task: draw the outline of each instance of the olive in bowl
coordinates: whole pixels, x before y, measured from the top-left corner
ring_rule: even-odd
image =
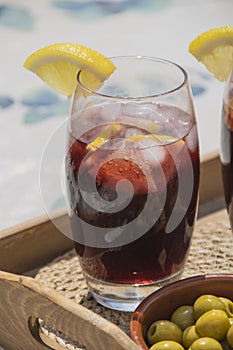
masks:
[[[186,329],[190,327],[190,335],[192,332],[194,350],[208,348],[204,343],[209,341],[209,337],[206,337],[199,334],[195,335],[195,329],[199,330],[201,322],[203,322],[205,312],[210,313],[210,310],[217,308],[219,310],[216,314],[221,316],[221,307],[226,311],[229,307],[224,307],[223,303],[233,299],[233,274],[212,274],[210,275],[204,275],[186,278],[170,284],[156,291],[143,300],[133,313],[130,325],[130,334],[132,339],[139,345],[142,350],[153,349],[151,350],[161,349],[158,345],[153,344],[153,335],[156,323],[165,320],[176,323],[178,322],[180,330],[184,333]],[[179,324],[179,315],[186,312],[185,319],[187,322],[186,326]],[[214,350],[216,345],[216,349],[225,349],[222,339],[220,348],[217,343],[221,340],[215,340],[212,349]],[[206,295],[212,295],[214,299],[207,302],[202,297]],[[177,344],[177,349],[186,349],[181,341],[181,348]],[[202,317],[197,328],[195,326],[198,318]],[[228,318],[230,323],[226,326],[230,328],[231,318],[229,312]],[[148,340],[148,334],[151,335],[152,341]],[[194,305],[197,299],[199,299],[198,304]],[[162,340],[160,345],[162,350],[163,347]],[[170,347],[175,349],[174,344]],[[215,297],[220,300],[214,300]],[[195,339],[197,345],[194,344]],[[169,346],[164,348],[169,349]],[[180,343],[175,341],[176,344]],[[209,303],[211,305],[205,305]]]

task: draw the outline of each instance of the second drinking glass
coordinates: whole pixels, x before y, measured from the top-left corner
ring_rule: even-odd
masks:
[[[178,65],[166,60],[139,56],[111,58],[117,69],[98,91],[93,91],[84,81],[85,74],[79,71],[77,86],[72,105],[66,159],[66,176],[70,218],[75,246],[87,283],[94,298],[103,305],[119,310],[132,311],[144,297],[158,288],[179,278],[183,270],[190,245],[196,215],[199,183],[199,150],[197,129],[191,92],[186,72]]]
[[[233,68],[225,84],[222,109],[221,128],[221,143],[220,152],[222,168],[222,175],[224,191],[226,206],[229,218],[232,231],[233,233]]]

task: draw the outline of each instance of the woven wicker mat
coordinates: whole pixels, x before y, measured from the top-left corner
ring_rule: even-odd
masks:
[[[215,273],[233,273],[233,260],[232,247],[233,237],[228,220],[227,216],[225,211],[221,211],[198,221],[197,222],[193,236],[192,243],[185,269],[183,274],[183,278],[200,274]],[[97,304],[90,295],[83,277],[79,263],[74,251],[73,250],[59,257],[44,267],[39,270],[35,278],[44,284],[56,290],[68,298],[72,299],[77,302],[97,313],[118,326],[128,334],[131,315],[130,313],[120,312],[108,309]],[[62,346],[66,349],[78,350],[86,348],[66,337],[42,322],[42,329],[49,337],[53,338]]]

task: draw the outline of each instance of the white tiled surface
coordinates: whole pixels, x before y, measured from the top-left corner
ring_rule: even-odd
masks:
[[[40,47],[56,42],[71,41],[81,43],[99,51],[108,56],[137,54],[164,57],[178,62],[188,70],[195,93],[194,101],[198,121],[201,147],[201,153],[204,154],[219,148],[219,123],[223,85],[212,78],[201,64],[195,61],[188,51],[189,42],[199,33],[213,27],[233,24],[233,0],[155,0],[127,1],[123,0],[101,1],[73,1],[77,9],[69,10],[70,1],[48,0],[0,0],[0,42],[1,46],[0,85],[0,134],[0,170],[0,230],[45,213],[40,194],[39,175],[40,161],[45,145],[53,132],[67,116],[69,102],[51,91],[35,76],[22,68],[22,63],[29,53]],[[62,204],[61,193],[54,193],[51,187],[51,211]],[[31,109],[30,104],[49,102],[50,106]],[[93,6],[84,10],[88,3]],[[54,100],[52,104],[50,96],[51,92]],[[113,14],[113,8],[118,10]]]

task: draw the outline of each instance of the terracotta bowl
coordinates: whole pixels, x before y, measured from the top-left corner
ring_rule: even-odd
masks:
[[[169,319],[173,311],[180,306],[186,304],[192,304],[196,298],[203,294],[213,294],[217,296],[223,296],[233,300],[233,274],[217,274],[213,275],[207,275],[197,276],[180,280],[170,284],[156,291],[143,300],[133,313],[130,325],[130,334],[132,339],[144,350],[148,350],[149,348],[146,341],[146,334],[150,324],[159,319]]]

